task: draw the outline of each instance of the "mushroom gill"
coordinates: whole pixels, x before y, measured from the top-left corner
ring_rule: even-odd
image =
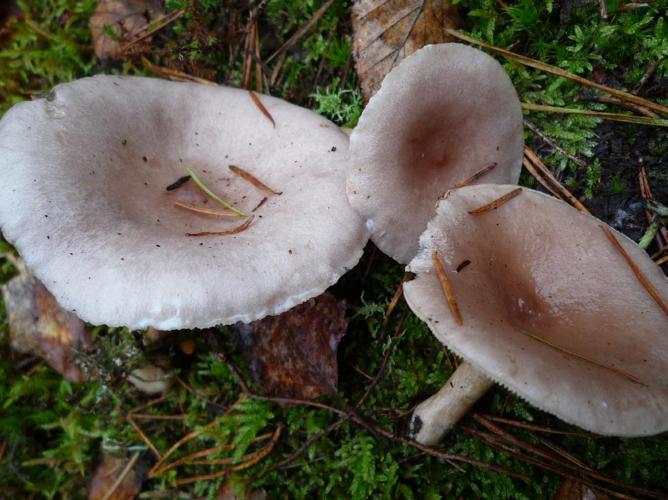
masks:
[[[414,432],[420,441],[434,443],[467,409],[444,409],[460,397],[449,392],[451,388],[470,385],[480,394],[494,380],[541,409],[582,428],[604,435],[635,436],[655,434],[668,430],[668,317],[603,231],[610,231],[662,298],[668,301],[668,281],[658,266],[632,240],[608,228],[602,222],[542,193],[523,188],[521,193],[495,209],[479,211],[474,210],[518,188],[507,185],[479,185],[453,190],[439,203],[436,215],[420,239],[420,251],[408,267],[417,277],[404,285],[405,297],[413,311],[428,324],[433,334],[443,343],[463,357],[471,375],[458,375],[461,384],[447,384],[438,394],[418,407],[414,415]],[[441,261],[462,317],[461,325],[454,320],[434,268],[435,255]],[[464,395],[463,404],[470,406],[473,398]],[[461,262],[471,262],[462,269]]]

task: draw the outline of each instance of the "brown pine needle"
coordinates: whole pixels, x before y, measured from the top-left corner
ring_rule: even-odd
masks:
[[[218,236],[224,236],[237,234],[246,230],[250,226],[254,219],[254,216],[249,216],[243,224],[226,231],[209,231],[193,233],[186,233],[186,236],[191,237]]]
[[[641,380],[629,373],[621,369],[609,366],[592,359],[559,346],[526,330],[522,330],[523,334],[558,351],[571,356],[582,360],[599,367],[610,371],[625,378],[634,383],[641,385],[646,386]]]
[[[283,193],[275,191],[262,182],[254,176],[245,170],[238,166],[234,165],[229,165],[229,168],[232,172],[241,177],[259,190],[269,195],[279,196]]]
[[[174,81],[189,81],[209,85],[216,85],[216,83],[202,78],[196,77],[174,69],[162,67],[152,63],[142,55],[141,61],[145,68],[150,72]]]
[[[456,30],[445,28],[445,31],[452,36],[461,40],[484,47],[498,54],[530,67],[556,75],[567,79],[575,81],[585,86],[595,88],[604,92],[618,97],[624,100],[668,115],[668,107],[642,98],[629,93],[600,84],[566,71],[560,68],[515,53],[507,50],[496,47],[463,34]]]
[[[443,292],[446,297],[452,315],[456,323],[461,326],[463,325],[463,320],[450,283],[445,270],[438,253],[435,250],[432,254],[432,260],[436,274]]]
[[[113,497],[114,494],[137,461],[139,459],[140,453],[135,453],[129,461],[121,473],[110,488],[105,494],[102,500],[108,500]]]
[[[468,213],[472,215],[476,215],[488,212],[489,211],[494,210],[506,203],[517,196],[522,193],[522,188],[516,188],[508,193],[493,201],[477,208],[469,211]]]
[[[126,415],[126,419],[133,428],[144,442],[159,460],[161,459],[161,455],[157,449],[144,433],[137,423],[133,419],[130,415]]]
[[[522,102],[522,108],[528,111],[548,112],[552,113],[584,115],[593,117],[626,123],[657,126],[664,127],[668,127],[668,119],[643,117],[631,115],[627,115],[616,113],[595,111],[582,109],[558,107],[538,104],[528,103]]]
[[[245,461],[236,466],[210,474],[185,478],[177,480],[175,484],[180,485],[189,484],[194,482],[219,478],[235,472],[249,468],[256,464],[266,457],[271,452],[278,441],[283,427],[279,425],[272,437],[271,442],[257,452],[251,453],[245,456]]]
[[[497,166],[497,162],[494,162],[489,165],[483,168],[474,174],[470,177],[453,185],[450,189],[455,189],[466,186],[471,184],[492,170]]]
[[[262,113],[272,124],[275,129],[276,123],[273,117],[257,96],[252,90],[247,90],[253,102]]]
[[[201,465],[224,465],[232,463],[232,458],[225,458],[218,460],[196,461],[195,460],[202,457],[207,456],[223,451],[231,451],[237,446],[233,444],[229,444],[227,445],[211,448],[196,452],[180,458],[169,464],[163,466],[154,472],[153,476],[157,476],[167,471],[180,465],[191,463]],[[267,440],[272,437],[272,433],[265,433],[255,438],[252,442],[255,443]]]
[[[654,262],[658,265],[662,265],[668,263],[668,255],[665,255]]]
[[[277,57],[283,54],[308,32],[319,20],[331,6],[335,0],[328,0],[318,9],[306,23],[302,26],[277,50],[270,57],[265,60],[267,64]]]
[[[159,460],[151,469],[148,473],[148,477],[151,478],[155,476],[157,472],[163,465],[167,458],[173,454],[179,447],[197,437],[204,431],[209,428],[213,426],[219,421],[213,420],[201,429],[191,432],[180,439],[173,445],[169,449],[163,456],[158,455]]]
[[[130,48],[139,42],[159,31],[185,14],[185,9],[180,9],[162,16],[155,21],[147,25],[145,29],[140,32],[135,38],[120,48],[121,53],[125,53]]]
[[[564,186],[563,186],[542,161],[529,147],[524,147],[524,154],[530,161],[540,172],[543,175],[553,183],[553,184],[566,199],[577,209],[586,214],[590,214],[587,208]]]
[[[206,215],[218,216],[223,217],[240,217],[239,214],[230,210],[217,210],[199,206],[195,204],[180,200],[173,200],[174,205],[191,211]]]
[[[259,203],[251,210],[251,212],[255,212],[266,203],[267,200],[268,202],[268,197],[263,197]]]
[[[538,182],[544,187],[554,196],[558,199],[563,201],[562,196],[554,189],[550,185],[536,169],[529,159],[525,156],[523,159],[523,165]]]
[[[627,252],[608,228],[601,225],[598,225],[617,251],[621,254],[637,278],[649,294],[668,317],[668,304],[638,267]]]

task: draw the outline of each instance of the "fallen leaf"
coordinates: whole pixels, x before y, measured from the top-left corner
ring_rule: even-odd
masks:
[[[610,500],[609,496],[597,490],[593,490],[588,486],[582,483],[572,480],[565,480],[560,487],[553,499],[554,500]]]
[[[338,379],[336,356],[337,347],[347,328],[346,309],[345,301],[339,301],[330,294],[326,293],[280,315],[270,317],[247,324],[236,324],[235,329],[240,347],[248,359],[253,378],[260,385],[268,395],[304,399],[313,399],[336,390]]]
[[[131,468],[125,474],[125,475],[117,486],[114,486],[132,459],[114,457],[104,454],[101,460],[88,484],[88,500],[132,500],[140,491],[142,482],[140,476],[136,471],[136,464],[131,464]],[[111,495],[107,496],[110,491]]]
[[[92,339],[90,333],[83,322],[76,315],[61,308],[51,293],[35,278],[24,269],[20,269],[20,273],[1,288],[2,296],[8,317],[11,347],[18,352],[35,354],[45,359],[50,366],[72,382],[79,382],[90,379],[90,375],[84,372],[75,362],[76,351],[83,351],[92,347]]]
[[[162,11],[162,3],[158,0],[100,0],[95,11],[89,21],[95,54],[100,60],[109,58],[116,59],[122,56],[121,49],[125,44],[131,41],[145,29],[149,23],[157,19]],[[143,42],[145,48],[151,39],[147,38]],[[137,45],[139,51],[141,52],[141,46]]]
[[[368,100],[378,90],[385,75],[404,58],[424,46],[430,44],[447,42],[453,39],[444,31],[449,28],[453,29],[457,27],[459,20],[457,9],[452,5],[451,0],[356,0],[353,5],[352,14],[352,23],[354,31],[353,46],[353,54],[364,97]]]

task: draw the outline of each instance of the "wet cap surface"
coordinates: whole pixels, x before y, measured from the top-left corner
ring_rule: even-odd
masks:
[[[539,408],[590,431],[605,435],[638,436],[654,434],[668,430],[668,319],[599,227],[604,223],[542,193],[523,188],[521,194],[494,210],[473,216],[467,212],[492,201],[513,190],[517,186],[481,185],[454,190],[439,204],[437,213],[420,239],[420,251],[408,267],[418,277],[404,285],[406,301],[440,341],[471,362],[484,373]],[[668,296],[668,281],[659,267],[632,241],[612,229],[612,233],[665,300]],[[435,250],[441,258],[462,316],[463,326],[456,325],[434,272],[432,255]],[[581,359],[563,350],[588,358]],[[462,262],[471,261],[461,269]]]
[[[490,183],[516,183],[519,177],[523,152],[522,117],[520,103],[512,83],[499,63],[481,51],[461,44],[449,43],[424,47],[407,58],[386,76],[379,91],[369,102],[351,136],[351,162],[347,177],[347,193],[352,204],[368,222],[374,243],[385,253],[401,263],[407,263],[417,252],[419,236],[433,216],[438,199],[450,188],[492,164],[497,165],[477,182]]]
[[[64,307],[91,323],[166,329],[198,327],[252,320],[284,311],[322,292],[359,260],[367,235],[362,219],[351,209],[345,195],[345,167],[348,161],[348,138],[336,126],[314,113],[275,98],[257,95],[277,123],[275,128],[244,90],[135,77],[97,76],[56,87],[48,97],[14,106],[0,122],[0,170],[3,180],[0,199],[0,227],[5,237],[17,247],[27,264]],[[186,173],[189,165],[211,190],[255,218],[249,228],[237,234],[221,237],[186,237],[186,233],[228,230],[239,225],[244,219],[197,214],[173,205],[173,196],[182,189],[188,200],[216,210],[222,208],[188,186],[166,193],[165,188]],[[229,165],[239,166],[282,194],[269,196],[230,170]]]

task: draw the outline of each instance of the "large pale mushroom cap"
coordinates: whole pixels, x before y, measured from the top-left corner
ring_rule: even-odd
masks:
[[[544,194],[527,189],[494,211],[471,216],[468,212],[508,193],[515,186],[483,185],[453,190],[438,206],[436,215],[420,239],[420,251],[408,267],[418,276],[404,286],[406,300],[419,317],[425,321],[437,338],[493,379],[538,407],[568,422],[600,434],[626,436],[650,435],[668,430],[668,317],[636,278],[630,267],[601,230],[602,222]],[[658,266],[630,239],[612,230],[616,238],[664,299],[668,299],[668,281]],[[435,250],[442,260],[464,321],[461,327],[453,319],[433,268],[432,254]]]
[[[499,63],[481,51],[461,44],[449,43],[427,46],[408,57],[386,76],[379,91],[369,102],[351,136],[351,161],[347,177],[347,194],[353,206],[367,219],[374,243],[385,253],[402,263],[407,263],[417,252],[419,236],[433,216],[437,200],[450,188],[495,162],[497,166],[479,179],[482,183],[516,183],[519,177],[523,152],[522,115],[520,104],[512,83]]]
[[[0,122],[0,229],[25,258],[26,263],[65,307],[91,323],[170,329],[249,321],[281,312],[324,291],[359,260],[367,235],[363,222],[350,206],[345,195],[345,167],[348,160],[348,138],[329,121],[311,112],[270,96],[257,96],[274,119],[276,128],[244,90],[142,78],[99,76],[56,87],[48,97],[13,107]],[[186,173],[186,166],[192,167],[211,190],[248,213],[266,197],[248,230],[229,236],[187,237],[185,233],[226,230],[241,225],[242,219],[202,215],[174,206],[172,195],[164,189]],[[282,195],[268,196],[228,169],[230,164],[239,166]]]

